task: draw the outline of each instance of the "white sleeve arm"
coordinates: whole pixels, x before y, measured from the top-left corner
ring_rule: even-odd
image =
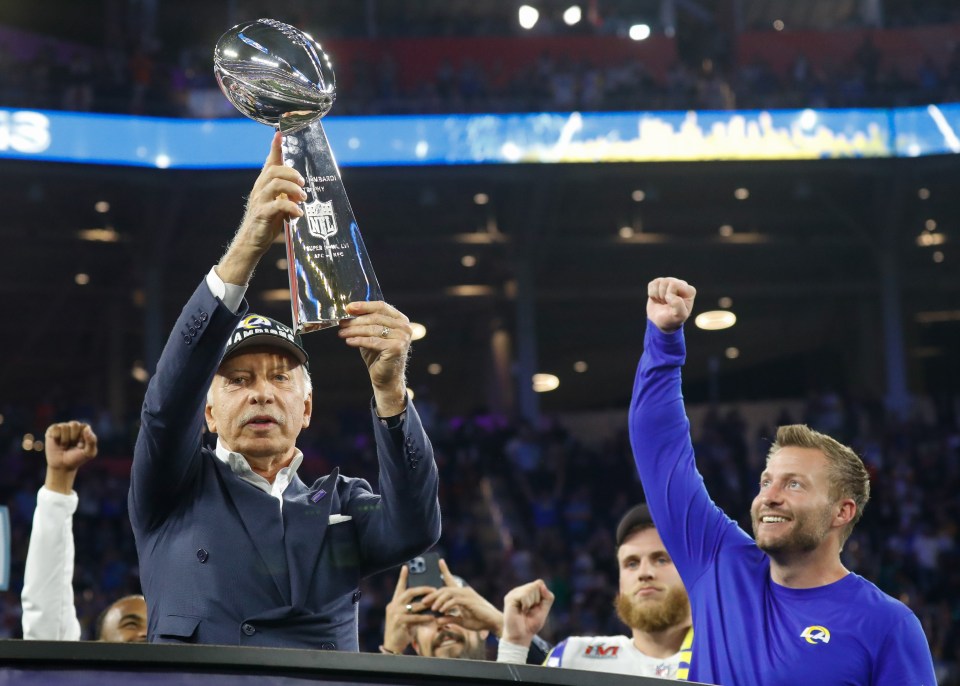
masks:
[[[76,610],[72,583],[75,554],[72,521],[78,502],[78,494],[63,495],[42,487],[38,493],[37,502],[25,565],[24,584],[21,597],[22,605],[22,624],[24,639],[41,640],[79,640],[81,632]]]
[[[247,289],[247,285],[241,286],[224,282],[213,267],[208,273],[205,280],[209,289],[214,297],[219,298],[230,311],[235,314],[238,313],[244,296]]]
[[[510,643],[501,639],[498,645],[497,662],[502,662],[518,664],[526,664],[527,656],[530,648]]]

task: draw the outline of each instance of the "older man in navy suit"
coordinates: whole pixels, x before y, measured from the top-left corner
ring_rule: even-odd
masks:
[[[379,496],[366,481],[340,476],[337,470],[308,487],[296,475],[303,456],[294,442],[310,421],[312,398],[307,355],[290,329],[266,317],[248,314],[243,296],[255,267],[282,229],[283,217],[302,215],[295,201],[305,199],[302,177],[282,162],[278,134],[251,193],[243,221],[225,255],[206,277],[184,308],[165,347],[146,394],[132,470],[129,509],[137,545],[151,641],[357,650],[358,580],[417,555],[435,543],[440,533],[437,471],[431,447],[412,403],[407,399],[404,372],[411,336],[408,318],[384,302],[356,302],[348,307],[354,318],[341,323],[339,334],[346,344],[359,349],[373,385],[372,420],[380,466]],[[215,451],[202,446],[203,424],[219,436]]]

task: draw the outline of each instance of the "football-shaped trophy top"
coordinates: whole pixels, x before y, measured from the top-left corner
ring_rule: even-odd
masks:
[[[236,25],[222,35],[215,46],[214,69],[217,80],[224,94],[241,113],[259,122],[276,127],[282,115],[296,112],[298,121],[305,125],[325,115],[331,108],[336,96],[335,76],[328,56],[311,36],[290,25],[271,19],[260,19]]]

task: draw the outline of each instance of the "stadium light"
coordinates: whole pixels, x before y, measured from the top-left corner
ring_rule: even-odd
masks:
[[[443,293],[447,295],[459,297],[486,297],[495,295],[495,291],[493,287],[483,284],[461,284],[447,287],[443,289]]]
[[[941,245],[946,242],[946,236],[942,233],[923,233],[916,237],[916,244],[921,247],[926,247],[930,246]]]
[[[695,325],[702,330],[720,330],[732,327],[736,322],[736,317],[734,313],[728,310],[715,310],[702,313],[695,318]]]
[[[107,226],[103,228],[84,229],[77,232],[78,237],[83,241],[114,243],[120,241],[120,235],[113,227]]]
[[[563,21],[569,26],[575,25],[581,21],[582,17],[582,13],[581,9],[578,5],[574,5],[567,8],[563,13]]]
[[[802,129],[809,130],[813,129],[817,125],[818,117],[817,112],[809,108],[802,111],[799,120],[799,124]]]
[[[529,5],[522,5],[518,11],[518,20],[521,27],[526,30],[532,29],[536,24],[539,18],[539,11],[535,8]]]
[[[632,40],[639,41],[645,40],[647,38],[651,35],[651,30],[648,24],[635,24],[630,27],[629,32],[629,36]]]
[[[427,328],[423,324],[415,322],[410,322],[411,332],[411,339],[415,341],[423,339],[427,333]]]
[[[551,392],[560,386],[560,380],[556,375],[545,373],[533,374],[532,381],[532,386],[534,391],[538,393]]]
[[[131,377],[141,383],[146,383],[150,380],[150,375],[148,371],[140,360],[136,360],[131,370]]]

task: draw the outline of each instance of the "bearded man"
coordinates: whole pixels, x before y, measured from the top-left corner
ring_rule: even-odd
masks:
[[[621,520],[616,531],[619,590],[615,603],[618,616],[631,630],[631,636],[572,636],[562,641],[550,651],[544,664],[548,666],[663,678],[687,679],[693,634],[689,601],[682,581],[658,534],[646,505],[638,505],[627,512]],[[505,596],[503,637],[499,645],[498,662],[524,663],[533,638],[544,626],[555,597],[540,579],[513,589]]]

